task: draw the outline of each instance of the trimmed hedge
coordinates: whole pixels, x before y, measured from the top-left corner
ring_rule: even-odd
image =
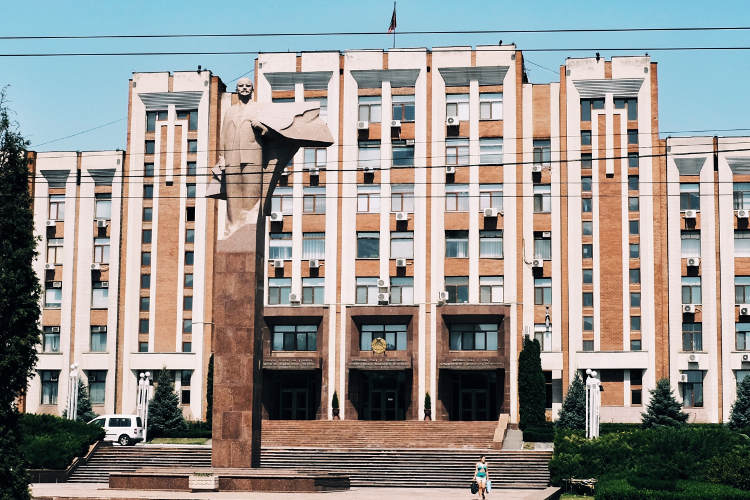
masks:
[[[210,423],[202,421],[185,421],[186,427],[184,430],[165,431],[158,434],[160,435],[152,435],[146,436],[150,439],[159,437],[172,438],[212,438],[212,429]]]
[[[21,440],[21,452],[29,468],[63,469],[67,468],[75,457],[84,456],[92,443],[104,438],[104,429],[100,427],[65,419],[51,415],[21,414],[19,421]]]
[[[622,479],[602,480],[596,487],[595,500],[640,500],[644,499],[655,500],[745,500],[750,499],[750,492],[737,489],[729,486],[692,481],[677,481],[674,490],[667,490],[639,488],[631,484],[628,480]]]
[[[536,425],[530,426],[523,430],[523,442],[553,442],[555,437],[555,430],[553,422],[546,422],[545,425]]]

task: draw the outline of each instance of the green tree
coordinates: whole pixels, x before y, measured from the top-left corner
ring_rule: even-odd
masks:
[[[734,430],[743,430],[750,429],[750,376],[745,376],[742,382],[738,385],[737,392],[737,397],[732,407],[729,423],[730,428]]]
[[[77,421],[86,423],[92,420],[98,416],[97,414],[93,412],[88,390],[81,380],[79,380],[78,385],[77,417],[76,418]],[[67,418],[67,409],[63,411],[63,418]]]
[[[556,426],[559,429],[585,430],[586,413],[586,396],[585,385],[580,375],[577,371],[575,376],[569,387],[565,398],[562,407]]]
[[[525,336],[523,343],[523,348],[519,356],[518,375],[519,409],[519,427],[523,430],[530,426],[541,425],[546,421],[545,413],[546,403],[546,397],[545,378],[541,368],[540,345],[538,341]]]
[[[179,406],[179,397],[174,391],[172,372],[164,368],[159,373],[156,382],[156,387],[153,399],[149,403],[148,426],[148,435],[152,438],[161,436],[170,431],[180,431],[186,429],[186,424],[181,410]]]
[[[206,409],[206,421],[210,430],[212,423],[213,401],[213,388],[214,366],[214,356],[215,355],[211,354],[208,365],[207,374],[207,383],[206,396],[207,400]]]
[[[15,402],[25,391],[37,360],[37,345],[41,339],[38,321],[40,316],[40,286],[32,265],[36,252],[36,240],[33,234],[32,198],[29,189],[29,170],[27,161],[26,142],[18,130],[18,126],[10,118],[3,89],[0,94],[0,451],[0,499],[29,499],[28,480],[18,448],[20,436],[17,428],[18,418]]]
[[[657,383],[656,387],[650,391],[650,401],[647,407],[647,411],[642,414],[642,425],[647,428],[661,426],[679,426],[683,424],[687,421],[688,415],[681,411],[683,406],[675,399],[668,378],[662,378]]]

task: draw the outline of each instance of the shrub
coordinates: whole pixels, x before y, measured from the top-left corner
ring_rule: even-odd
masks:
[[[595,497],[596,500],[641,500],[647,498],[651,500],[745,500],[750,499],[750,492],[743,491],[729,486],[691,481],[678,481],[674,491],[642,488],[637,488],[624,479],[611,479],[602,481],[597,485]]]
[[[750,376],[746,376],[737,388],[737,397],[732,407],[729,425],[733,430],[750,428]]]
[[[546,406],[546,398],[545,379],[542,371],[540,353],[541,348],[538,340],[524,336],[523,349],[519,355],[518,364],[519,422],[520,429],[539,424],[543,425],[546,420],[545,412]]]
[[[548,422],[543,425],[539,425],[529,426],[523,430],[523,441],[528,442],[550,442],[554,441],[555,435],[555,430],[552,422]]]
[[[642,423],[644,427],[665,426],[678,426],[682,425],[687,421],[688,415],[682,411],[682,405],[675,400],[668,378],[662,378],[657,383],[656,387],[650,391],[650,400],[646,412],[642,414]]]
[[[176,438],[212,438],[212,426],[210,422],[196,421],[187,421],[185,429],[181,430],[173,430],[165,431],[157,437]]]
[[[731,450],[722,455],[716,456],[708,460],[706,464],[706,478],[709,482],[729,485],[741,489],[750,490],[750,453],[747,446],[735,445]]]
[[[96,441],[104,438],[104,430],[100,427],[79,422],[67,420],[56,416],[50,415],[23,414],[20,419],[19,426],[21,437],[21,452],[30,468],[64,469],[70,464],[74,457],[85,455],[90,445]]]
[[[642,429],[643,428],[641,424],[633,423],[600,423],[600,435],[614,433],[625,432],[629,432]]]
[[[209,427],[213,426],[212,425],[213,409],[213,390],[214,368],[214,357],[213,352],[209,359],[208,367],[207,372],[206,405],[206,421]]]
[[[556,427],[560,429],[585,430],[586,413],[585,415],[586,399],[585,386],[579,373],[577,371],[575,376],[569,387],[557,422]]]

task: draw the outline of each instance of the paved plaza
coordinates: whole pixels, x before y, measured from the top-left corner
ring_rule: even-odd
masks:
[[[321,500],[336,500],[341,499],[360,500],[468,499],[476,499],[478,495],[471,495],[468,486],[464,489],[412,488],[353,488],[348,491],[317,493],[256,493],[244,492],[198,493],[159,491],[112,490],[99,483],[38,483],[32,485],[33,498],[55,500],[84,499],[194,499],[212,499],[229,500],[236,499],[271,500],[285,500],[289,499],[302,500],[316,499]],[[488,499],[507,500],[545,500],[555,488],[544,490],[496,490],[487,496]]]

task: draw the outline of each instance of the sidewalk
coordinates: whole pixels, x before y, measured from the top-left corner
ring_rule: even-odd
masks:
[[[211,499],[228,500],[252,498],[254,500],[307,500],[311,499],[324,500],[367,500],[462,499],[468,500],[478,498],[470,494],[468,486],[464,489],[412,488],[353,488],[349,491],[318,493],[258,493],[242,492],[198,493],[158,491],[111,490],[101,483],[38,483],[31,485],[33,499],[49,500],[92,499],[149,499],[153,500],[190,499]],[[487,500],[543,500],[549,495],[548,490],[502,490],[495,490],[487,496]]]

